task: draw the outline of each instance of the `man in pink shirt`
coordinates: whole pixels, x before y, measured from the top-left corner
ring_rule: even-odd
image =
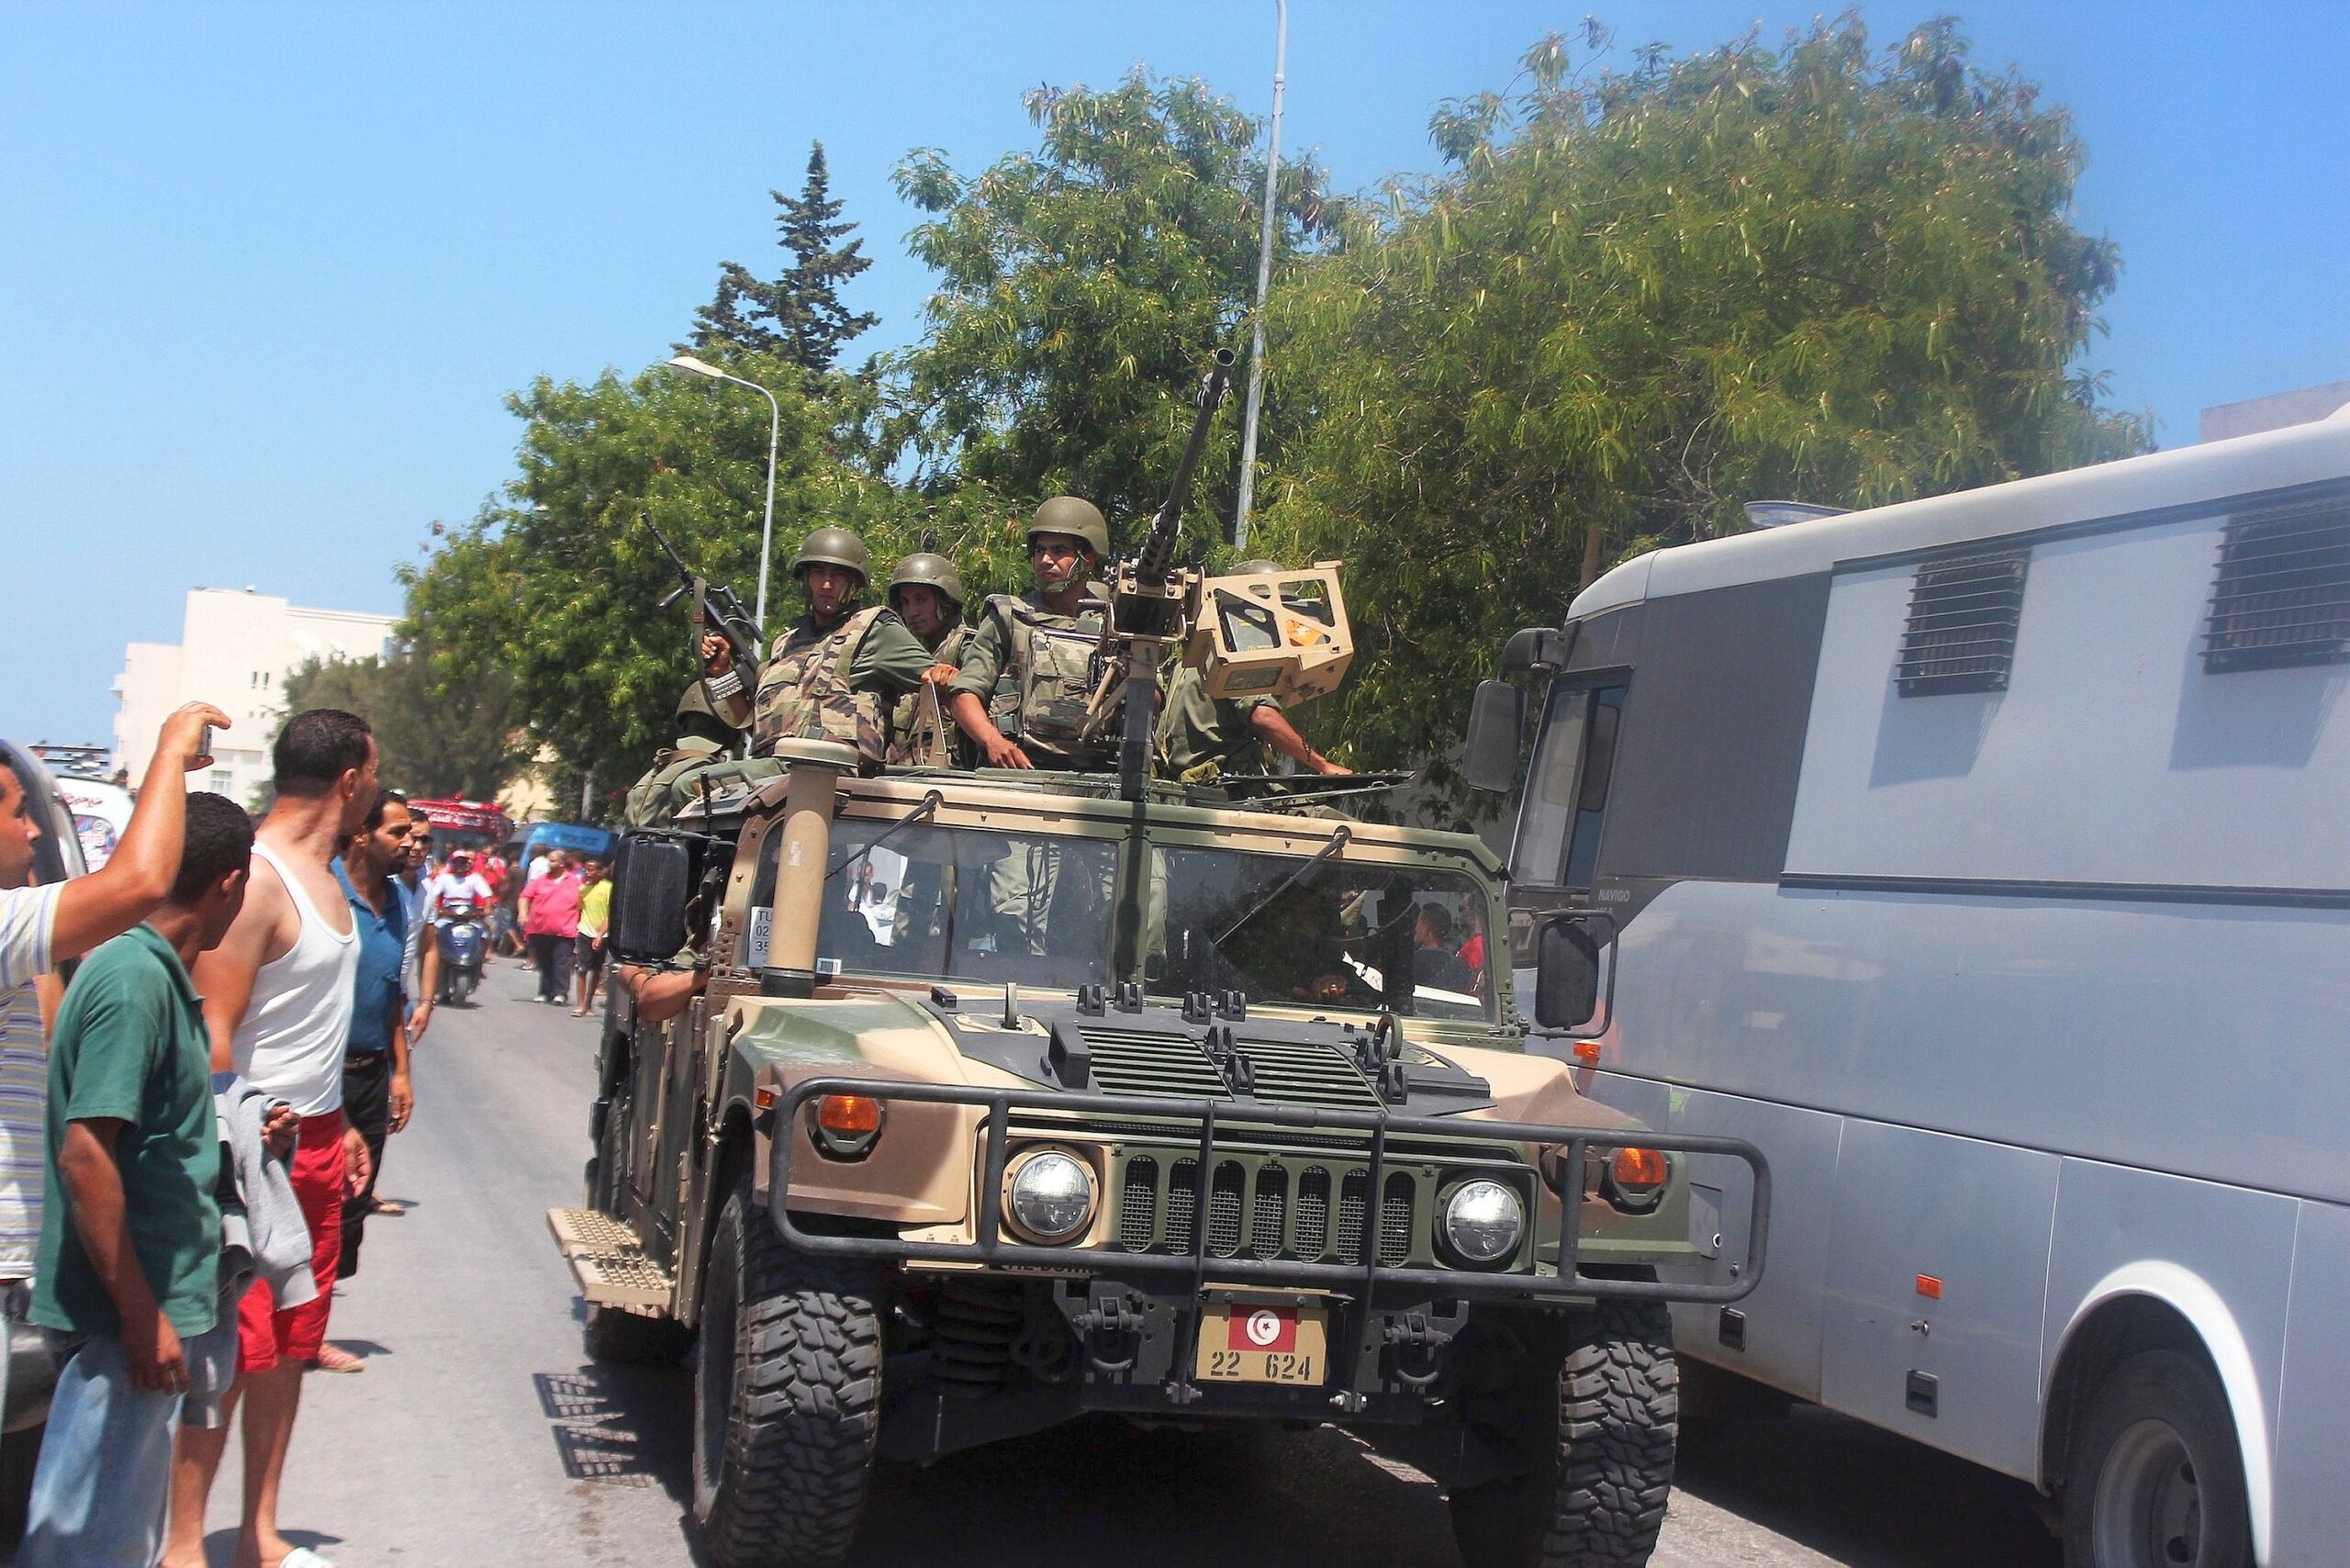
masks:
[[[583,882],[565,851],[551,852],[546,874],[532,879],[522,890],[520,901],[524,934],[539,980],[539,1002],[563,1004],[568,997],[571,954],[577,933]]]

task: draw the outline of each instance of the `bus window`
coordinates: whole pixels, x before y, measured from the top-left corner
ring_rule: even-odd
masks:
[[[1554,688],[1529,778],[1513,864],[1513,878],[1528,886],[1586,888],[1592,884],[1626,689],[1625,685]]]

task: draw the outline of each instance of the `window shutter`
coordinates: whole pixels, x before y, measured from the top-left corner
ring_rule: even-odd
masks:
[[[2337,498],[2232,515],[2224,527],[2205,638],[2205,667],[2209,674],[2350,660],[2350,500]]]
[[[1896,672],[1900,695],[1907,697],[1942,693],[1999,691],[2007,688],[2014,655],[2030,552],[2022,549],[1929,562],[1918,567]]]

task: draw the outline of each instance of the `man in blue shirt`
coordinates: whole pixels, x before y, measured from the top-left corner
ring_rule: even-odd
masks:
[[[339,1282],[357,1273],[364,1221],[374,1208],[374,1190],[380,1172],[387,1134],[404,1127],[413,1108],[403,975],[408,924],[406,910],[392,878],[404,857],[412,823],[408,805],[391,791],[381,791],[361,830],[348,839],[333,868],[351,906],[360,946],[355,980],[356,995],[346,1043],[343,1074],[343,1111],[369,1148],[372,1170],[365,1189],[344,1201]],[[364,1365],[359,1359],[331,1345],[322,1345],[317,1364],[323,1371],[357,1372]]]

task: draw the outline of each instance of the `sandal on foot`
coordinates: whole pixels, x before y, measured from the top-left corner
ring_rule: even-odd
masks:
[[[398,1217],[408,1212],[405,1204],[394,1200],[375,1199],[369,1212],[371,1217]]]
[[[330,1344],[323,1345],[310,1364],[319,1371],[336,1373],[349,1374],[359,1373],[366,1369],[363,1360]]]

